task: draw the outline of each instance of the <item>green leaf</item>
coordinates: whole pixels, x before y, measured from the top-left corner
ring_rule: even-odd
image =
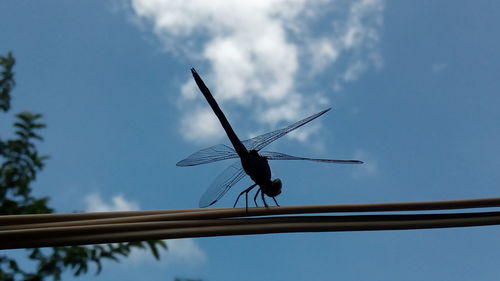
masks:
[[[147,243],[150,248],[152,253],[156,260],[159,260],[160,259],[160,255],[157,248],[155,241],[147,241]]]
[[[42,122],[42,114],[25,111],[17,114],[13,127],[15,135],[9,139],[0,139],[0,215],[48,213],[54,213],[53,209],[48,206],[49,197],[36,197],[32,195],[32,186],[38,174],[47,162],[48,156],[41,156],[36,142],[44,140],[39,131],[47,126]],[[159,259],[159,247],[166,249],[166,244],[162,241],[146,241],[103,245],[83,246],[57,247],[38,249],[29,249],[27,255],[30,261],[28,268],[23,268],[23,263],[17,263],[15,259],[10,259],[0,253],[0,280],[60,280],[63,272],[69,271],[75,276],[83,275],[88,272],[93,264],[96,268],[96,275],[102,271],[102,261],[107,259],[119,262],[119,257],[128,257],[134,248],[141,249],[149,248],[155,258]],[[13,69],[15,60],[10,52],[7,56],[0,56],[0,110],[6,112],[10,109],[11,93],[15,84]]]

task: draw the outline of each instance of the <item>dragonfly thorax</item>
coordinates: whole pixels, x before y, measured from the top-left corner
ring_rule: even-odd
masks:
[[[270,197],[275,197],[281,193],[282,184],[280,179],[271,180],[271,170],[267,158],[260,155],[258,153],[256,150],[250,150],[246,156],[241,158],[241,162],[245,172],[249,175],[254,182],[260,186],[262,193]]]
[[[242,157],[241,156],[241,160],[242,166],[244,170],[250,177],[257,184],[262,187],[266,185],[271,185],[271,171],[270,167],[266,158],[258,154],[258,152],[254,150],[250,150],[248,154]]]

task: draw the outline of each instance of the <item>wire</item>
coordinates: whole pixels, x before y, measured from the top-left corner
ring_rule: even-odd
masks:
[[[500,207],[500,198],[424,202],[331,205],[274,207],[268,208],[249,208],[247,213],[244,208],[168,210],[72,214],[47,214],[8,216],[0,216],[0,249],[76,245],[193,237],[198,237],[296,232],[389,230],[479,226],[500,224],[500,212],[495,211],[483,212],[454,213],[414,214],[349,215],[296,216],[301,214],[342,212],[398,212]],[[294,216],[276,216],[285,214]]]

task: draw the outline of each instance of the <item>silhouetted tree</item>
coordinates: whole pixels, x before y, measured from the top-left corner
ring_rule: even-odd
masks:
[[[32,189],[31,183],[36,179],[37,173],[42,170],[48,157],[39,153],[36,145],[36,141],[41,141],[42,137],[38,132],[47,126],[41,121],[42,115],[26,111],[16,114],[16,120],[13,125],[15,130],[15,136],[9,139],[5,139],[0,134],[0,215],[36,214],[41,213],[51,213],[55,211],[47,205],[49,197],[37,198],[31,195]],[[22,267],[16,260],[5,255],[0,255],[0,280],[44,280],[48,278],[60,281],[62,272],[69,270],[76,276],[87,273],[93,263],[96,268],[96,274],[99,274],[102,268],[102,260],[109,259],[118,262],[120,257],[127,257],[134,248],[149,248],[156,259],[160,259],[158,248],[166,248],[166,244],[162,241],[148,241],[142,242],[119,243],[102,245],[60,247],[27,249],[27,258],[35,263],[35,268],[30,270]],[[10,52],[5,56],[0,56],[0,111],[6,113],[10,110],[11,92],[15,84],[13,69],[15,60]]]

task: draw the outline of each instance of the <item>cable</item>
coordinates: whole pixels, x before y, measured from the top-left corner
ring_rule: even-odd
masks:
[[[306,206],[297,206],[262,208],[249,208],[247,213],[244,208],[167,210],[73,214],[54,214],[7,216],[0,216],[0,249],[7,249],[33,247],[60,246],[179,238],[293,232],[389,230],[476,226],[500,224],[500,212],[439,213],[429,214],[405,214],[314,216],[296,215],[315,213],[319,214],[337,212],[343,213],[350,212],[398,212],[500,207],[500,198],[425,202],[357,204]],[[277,216],[287,214],[296,216]]]

